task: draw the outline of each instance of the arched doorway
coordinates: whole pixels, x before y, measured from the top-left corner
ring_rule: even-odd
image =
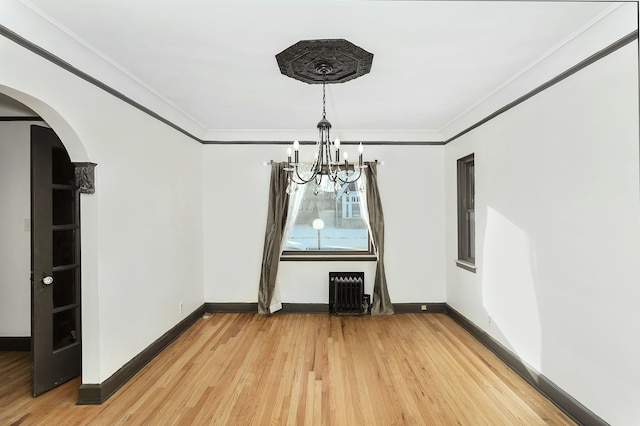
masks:
[[[15,268],[2,268],[3,272],[13,269],[12,277],[0,277],[0,296],[19,308],[1,318],[0,334],[19,334],[8,340],[20,343],[12,349],[25,349],[25,339],[29,342],[28,347],[31,351],[32,393],[37,395],[81,374],[82,356],[80,274],[80,199],[76,179],[76,169],[63,142],[38,112],[12,98],[1,95],[0,100],[0,151],[0,156],[16,164],[0,175],[0,196],[4,198],[5,208],[2,215],[23,217],[24,235],[16,237],[24,248],[25,238],[29,239],[28,250],[16,250],[4,263],[17,263]],[[16,241],[4,237],[0,251],[6,252]],[[14,223],[3,226],[7,229],[16,228]],[[86,163],[82,163],[82,171],[86,172]],[[27,318],[24,306],[29,306]],[[3,108],[3,100],[10,105]],[[25,187],[30,194],[25,197]],[[30,288],[25,295],[24,287]],[[28,264],[28,275],[24,269]],[[25,208],[25,198],[29,206]]]

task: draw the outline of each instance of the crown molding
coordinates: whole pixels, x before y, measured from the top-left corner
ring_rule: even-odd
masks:
[[[280,141],[280,143],[290,143],[297,140],[304,144],[315,143],[318,136],[317,130],[288,130],[255,129],[251,130],[209,130],[203,138],[203,143],[212,144],[222,142],[244,142],[248,141],[259,142],[265,142]],[[340,130],[332,132],[332,137],[337,137],[345,144],[356,144],[361,142],[370,144],[379,141],[384,141],[391,144],[432,143],[440,143],[444,140],[441,132],[430,130],[400,131],[390,130]]]
[[[17,42],[23,46],[91,83],[115,95],[122,100],[153,116],[197,140],[206,130],[203,125],[156,92],[128,71],[117,64],[107,56],[27,0],[11,2],[2,2],[0,13],[3,17],[1,34]],[[18,42],[15,38],[20,38],[23,42]]]
[[[637,29],[614,43],[599,51],[558,75],[504,106],[446,140],[444,144],[451,142],[478,127],[490,121],[503,113],[533,97],[599,60],[603,58],[634,41],[638,40],[638,32]]]
[[[599,15],[572,33],[564,40],[545,53],[533,63],[515,75],[501,86],[485,97],[479,100],[465,111],[448,122],[441,130],[445,140],[449,141],[473,128],[477,127],[477,123],[486,122],[485,118],[493,115],[537,88],[556,78],[592,56],[627,36],[632,32],[638,32],[638,2],[614,3]]]

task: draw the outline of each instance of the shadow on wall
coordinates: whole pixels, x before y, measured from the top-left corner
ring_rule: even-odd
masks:
[[[535,369],[541,372],[542,362],[542,330],[539,309],[537,286],[539,282],[536,273],[537,269],[536,252],[533,242],[527,233],[495,209],[488,206],[484,239],[481,282],[482,286],[483,306],[487,313],[486,330]]]

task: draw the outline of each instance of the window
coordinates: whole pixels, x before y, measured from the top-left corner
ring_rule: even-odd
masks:
[[[288,220],[293,220],[293,224],[287,224],[288,232],[282,258],[284,260],[294,260],[316,258],[324,260],[335,258],[342,260],[352,257],[359,259],[373,255],[367,224],[362,216],[361,195],[356,189],[356,183],[340,185],[337,191],[327,176],[323,174],[320,186],[313,183],[298,186],[297,190],[302,192],[294,195],[301,197],[296,212],[292,212]]]
[[[457,178],[458,200],[458,256],[457,265],[468,270],[475,272],[475,187],[474,164],[474,155],[473,154],[457,160]]]

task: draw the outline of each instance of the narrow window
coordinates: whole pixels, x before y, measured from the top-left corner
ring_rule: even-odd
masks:
[[[457,160],[458,211],[458,258],[457,265],[471,271],[475,271],[475,189],[474,166],[474,155],[472,154]]]

